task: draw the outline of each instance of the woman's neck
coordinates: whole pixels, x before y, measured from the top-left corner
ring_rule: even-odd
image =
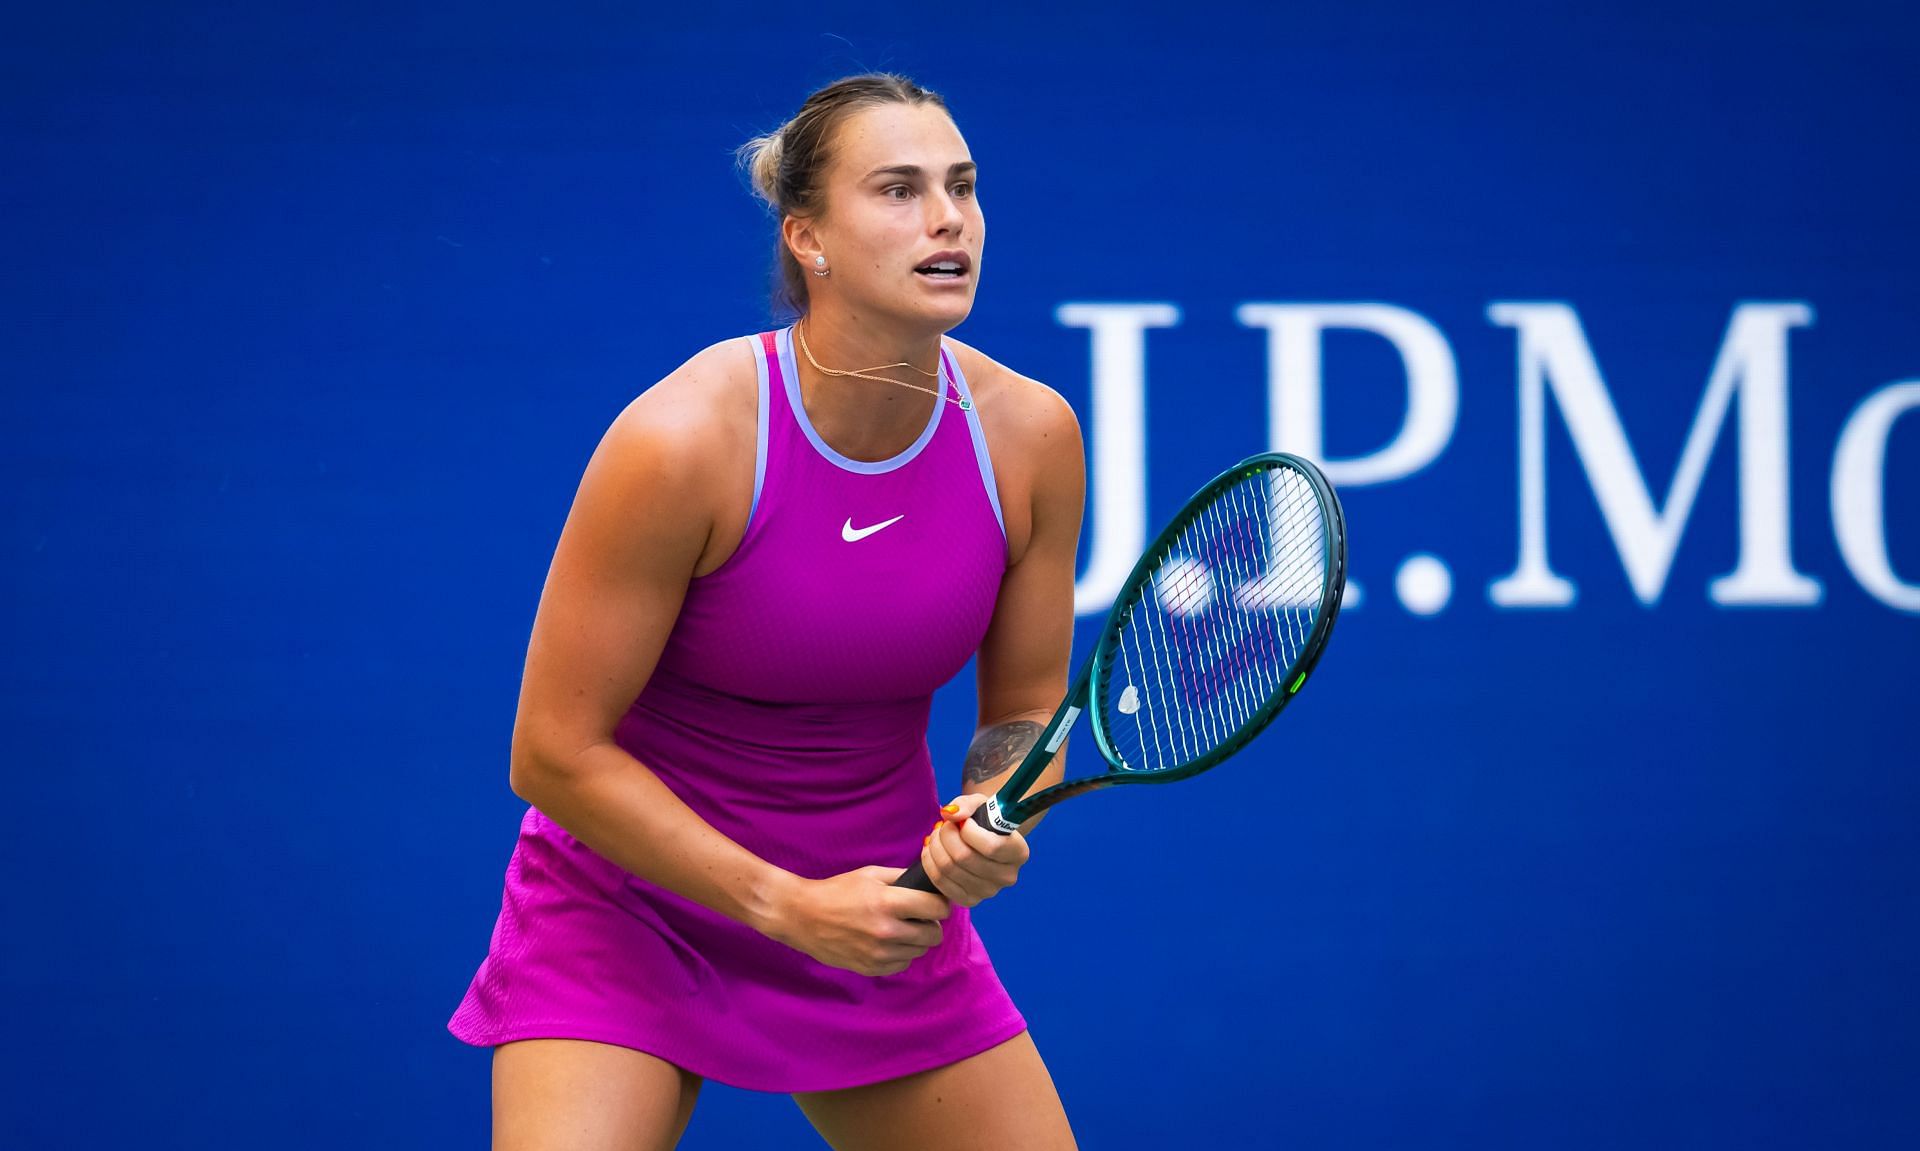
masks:
[[[797,328],[805,337],[815,359],[826,368],[864,371],[880,365],[907,364],[912,368],[881,368],[877,373],[929,384],[939,367],[940,334],[936,332],[902,332],[880,322],[838,311],[814,310],[800,319]]]
[[[835,321],[816,312],[797,321],[794,338],[797,378],[808,420],[831,448],[852,459],[887,460],[912,444],[924,429],[944,389],[944,379],[926,373],[939,373],[940,335],[904,336],[873,325]],[[863,372],[864,376],[839,375],[822,369]]]

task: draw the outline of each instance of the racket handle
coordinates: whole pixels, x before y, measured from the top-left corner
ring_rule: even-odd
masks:
[[[910,868],[892,884],[892,886],[912,889],[937,894],[937,889],[927,874],[921,862],[916,859]]]
[[[1000,815],[997,798],[988,801],[975,810],[971,821],[999,835],[1008,835],[1015,829],[1015,825],[1007,824]],[[913,864],[892,885],[938,894],[938,890],[927,874],[921,861],[917,857]]]

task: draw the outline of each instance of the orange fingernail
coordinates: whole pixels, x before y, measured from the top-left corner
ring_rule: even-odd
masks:
[[[931,834],[923,837],[923,846],[926,846],[930,844]]]
[[[957,813],[958,809],[957,804],[951,803],[940,808],[943,814],[950,815]]]

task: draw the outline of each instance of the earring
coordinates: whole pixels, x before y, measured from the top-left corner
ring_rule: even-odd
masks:
[[[814,259],[815,269],[812,273],[816,276],[823,277],[830,275],[830,271],[826,269],[826,258],[822,255],[817,255]]]

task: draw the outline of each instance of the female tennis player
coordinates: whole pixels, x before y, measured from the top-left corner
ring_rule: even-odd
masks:
[[[492,1047],[495,1148],[671,1148],[683,1134],[703,1079],[791,1095],[834,1148],[1064,1149],[1075,1144],[1051,1078],[969,920],[968,910],[1012,883],[1029,853],[1024,835],[996,836],[967,818],[1016,766],[1066,691],[1084,467],[1078,422],[1058,394],[945,335],[971,312],[985,232],[972,156],[940,97],[899,76],[867,74],[816,91],[789,124],[741,149],[757,190],[779,218],[777,298],[799,316],[793,327],[709,346],[633,401],[613,423],[588,464],[552,561],[529,647],[511,754],[511,786],[528,803],[489,953],[448,1026],[464,1042]],[[977,653],[979,724],[963,768],[965,792],[943,807],[925,738],[932,694]],[[940,895],[890,886],[916,851]]]

